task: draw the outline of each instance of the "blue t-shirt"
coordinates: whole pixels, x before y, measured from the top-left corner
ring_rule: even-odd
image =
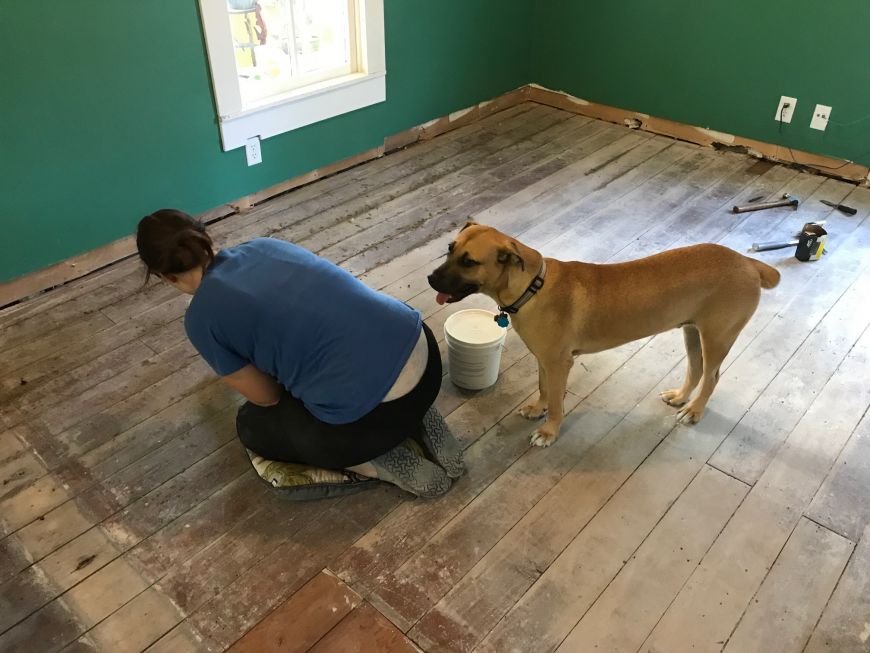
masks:
[[[381,402],[395,382],[417,342],[422,326],[420,313],[405,304],[373,290],[346,271],[300,247],[278,239],[260,238],[220,251],[206,271],[185,315],[185,327],[192,344],[219,375],[229,375],[249,364],[274,377],[318,419],[335,425],[358,420]]]

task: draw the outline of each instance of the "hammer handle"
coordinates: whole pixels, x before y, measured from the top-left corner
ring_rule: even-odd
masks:
[[[787,199],[770,202],[753,204],[733,207],[733,213],[739,213],[755,211],[787,206],[798,207],[798,200],[793,198],[794,199]]]
[[[798,246],[798,240],[793,240],[784,242],[780,241],[765,242],[759,243],[754,243],[752,247],[752,251],[760,252],[761,251],[766,251]]]

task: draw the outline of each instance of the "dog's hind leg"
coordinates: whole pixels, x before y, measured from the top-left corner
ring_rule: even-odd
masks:
[[[678,411],[677,420],[696,424],[702,417],[707,403],[718,381],[721,365],[746,322],[742,322],[725,330],[721,331],[699,328],[703,363],[700,389],[695,397]]]
[[[687,403],[691,395],[701,378],[703,367],[702,347],[698,329],[693,325],[686,325],[682,328],[687,354],[687,373],[683,385],[678,389],[673,389],[662,392],[660,396],[665,403],[675,407],[679,407]]]

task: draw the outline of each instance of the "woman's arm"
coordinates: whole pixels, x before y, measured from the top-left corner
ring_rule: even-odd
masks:
[[[272,377],[262,372],[253,365],[249,364],[236,372],[221,377],[226,384],[243,395],[251,403],[264,407],[273,406],[279,402],[283,390],[280,384]]]

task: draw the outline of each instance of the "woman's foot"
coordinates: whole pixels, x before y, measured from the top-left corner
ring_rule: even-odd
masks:
[[[451,482],[444,469],[425,458],[417,443],[407,440],[386,453],[369,461],[377,472],[377,478],[395,485],[415,495],[426,498],[432,498],[442,495],[450,488]]]
[[[449,477],[454,479],[460,477],[465,471],[462,448],[437,409],[432,405],[424,416],[422,424],[421,435],[422,443],[435,462],[443,468]]]

